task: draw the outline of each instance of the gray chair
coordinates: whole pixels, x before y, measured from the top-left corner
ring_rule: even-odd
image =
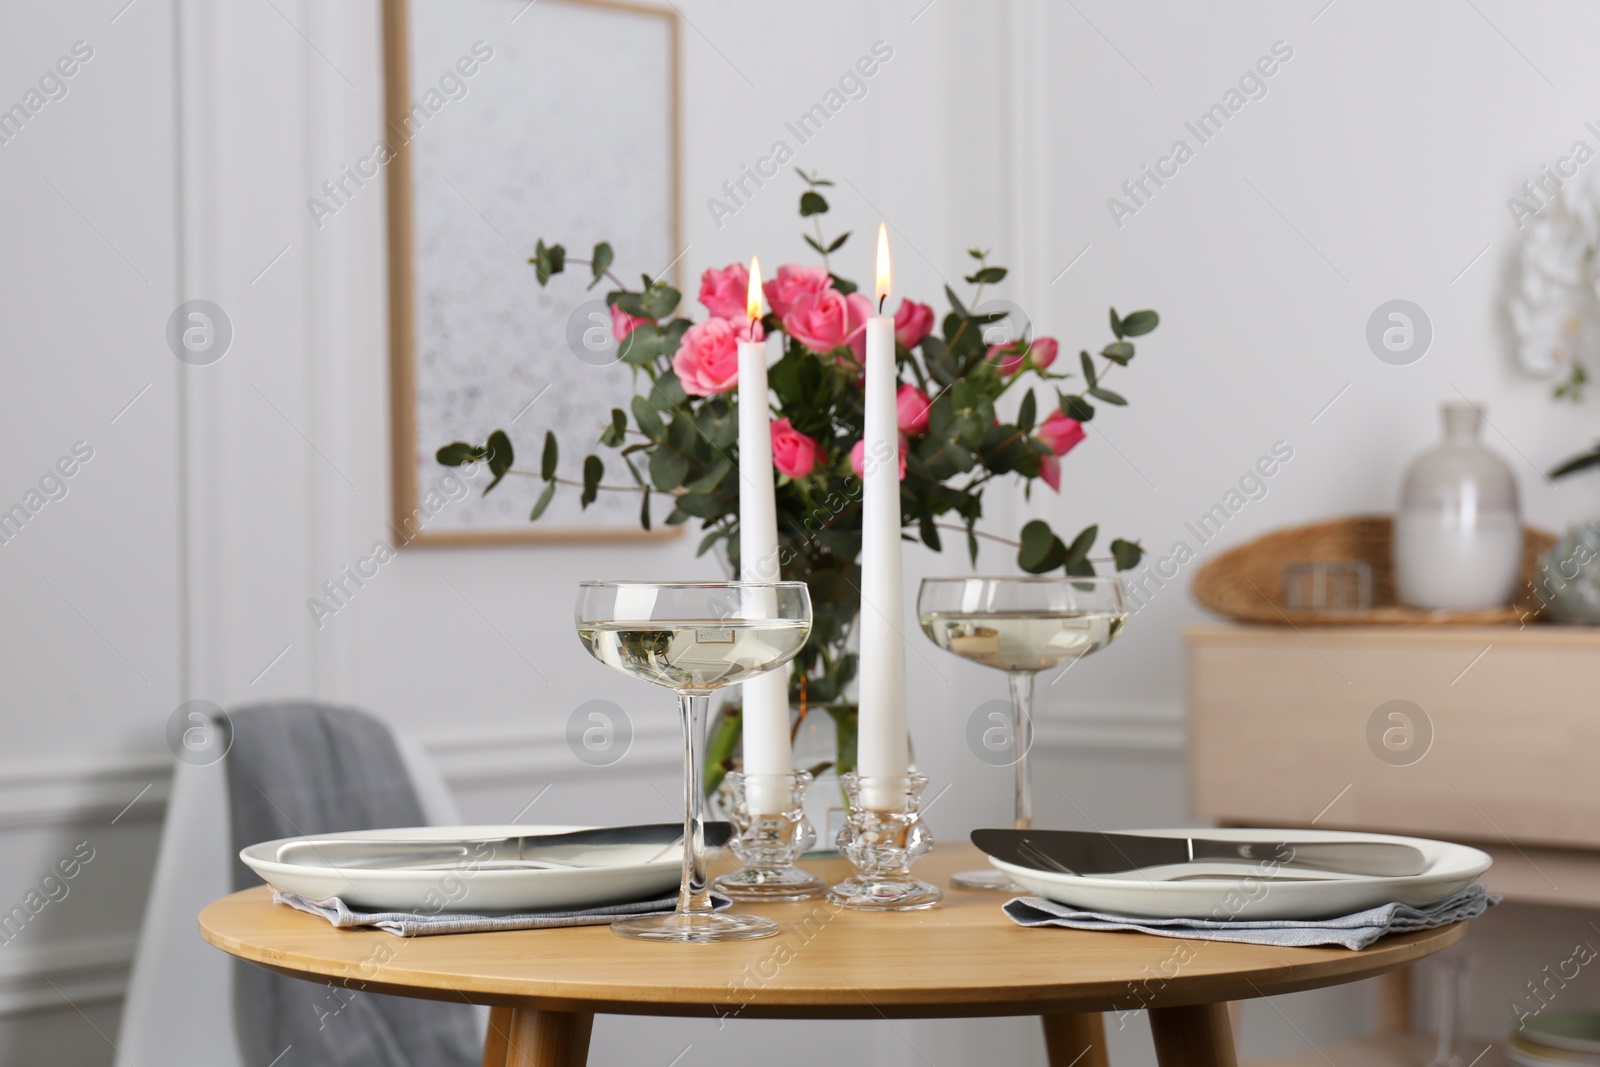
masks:
[[[241,1050],[234,1015],[235,960],[201,940],[196,928],[196,915],[210,902],[233,891],[235,856],[226,761],[204,766],[176,763],[154,875],[116,1043],[121,1063],[139,1067],[252,1067]],[[391,731],[395,749],[427,823],[447,825],[461,822],[456,804],[437,769],[413,741]],[[314,1061],[298,1056],[283,1061],[306,1065]],[[301,982],[310,1001],[317,987]]]

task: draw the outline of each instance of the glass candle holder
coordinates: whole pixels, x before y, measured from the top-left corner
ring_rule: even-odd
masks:
[[[744,865],[714,880],[712,888],[735,900],[800,901],[820,896],[824,885],[818,877],[795,866],[795,861],[815,844],[816,832],[805,812],[805,797],[813,776],[803,769],[783,774],[748,774],[734,770],[724,778],[733,799],[729,816],[735,831],[728,845]],[[761,806],[782,808],[777,814],[755,814],[749,805],[752,795],[765,801]]]
[[[845,824],[838,834],[838,846],[859,873],[828,889],[827,899],[843,906],[863,910],[913,910],[934,907],[942,898],[942,892],[935,886],[910,874],[911,865],[932,847],[932,839],[921,820],[920,799],[928,780],[925,775],[867,776],[851,773],[843,778],[849,806]],[[882,805],[884,798],[894,797],[898,803],[890,810],[868,809],[861,802],[866,794]]]

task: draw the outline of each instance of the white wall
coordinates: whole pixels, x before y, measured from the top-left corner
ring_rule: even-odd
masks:
[[[1,902],[14,901],[73,842],[92,839],[98,854],[66,899],[0,952],[0,1063],[108,1063],[119,991],[161,812],[164,720],[184,698],[237,702],[304,694],[359,703],[433,742],[472,818],[508,819],[549,785],[523,819],[667,818],[676,773],[670,714],[647,693],[580,660],[567,622],[573,576],[714,572],[686,540],[668,545],[408,550],[319,631],[304,606],[320,582],[385,534],[388,456],[383,190],[374,184],[318,231],[303,204],[324,178],[369,146],[382,127],[377,4],[210,4],[197,0],[113,0],[89,10],[39,4],[0,10],[0,104],[9,104],[78,39],[96,55],[0,154],[7,387],[0,395],[0,503],[9,506],[77,439],[92,442],[96,456],[0,555],[7,727],[0,755]],[[992,501],[990,528],[1006,534],[1035,512],[1070,530],[1090,520],[1161,552],[1275,440],[1290,442],[1296,457],[1225,533],[1229,544],[1276,525],[1390,506],[1404,462],[1435,436],[1436,402],[1464,394],[1489,401],[1492,445],[1515,461],[1531,518],[1553,528],[1594,510],[1592,485],[1548,486],[1537,472],[1588,441],[1590,411],[1561,409],[1510,367],[1502,304],[1516,236],[1503,200],[1579,135],[1599,78],[1585,52],[1599,16],[1580,3],[1374,4],[974,4],[951,0],[761,6],[701,0],[683,5],[685,277],[758,250],[772,262],[804,255],[793,210],[799,183],[771,185],[719,230],[704,203],[879,38],[896,56],[795,161],[837,179],[834,221],[866,234],[881,211],[892,227],[899,288],[928,298],[968,268],[962,249],[981,243],[1017,272],[1006,291],[1071,353],[1106,341],[1105,306],[1160,308],[1165,322],[1117,384],[1134,406],[1101,419],[1067,463],[1063,495]],[[1038,792],[1043,820],[1128,825],[1183,821],[1179,629],[1203,616],[1174,584],[1137,617],[1123,643],[1045,691]],[[959,738],[968,710],[999,693],[985,672],[931,657],[913,676],[918,757],[949,790],[933,824],[945,839],[1006,817],[1004,776],[977,773]],[[797,1064],[834,1041],[892,1063],[922,1061],[887,1025],[740,1024],[723,1033],[691,1022],[607,1020],[597,1034],[597,1064],[691,1043],[711,1063],[780,1043]],[[1279,39],[1295,53],[1253,101],[1135,216],[1113,225],[1106,202]],[[580,766],[559,741],[568,711],[597,694],[630,709],[640,734],[633,754],[606,771]],[[919,1023],[906,1033],[942,1067],[988,1052],[1039,1062],[1039,1037],[1024,1023]],[[172,359],[162,329],[180,299],[216,300],[234,321],[235,346],[221,363],[197,369]],[[1371,308],[1395,296],[1418,301],[1435,323],[1433,351],[1414,367],[1382,365],[1362,340]],[[1290,997],[1281,1006],[1308,1035],[1335,1034],[1363,1023],[1360,991]],[[1580,936],[1582,912],[1496,917],[1524,946]],[[1246,1049],[1292,1049],[1300,1038],[1271,1010],[1246,1011]],[[965,560],[915,551],[914,573],[956,573]],[[1484,1003],[1487,1032],[1502,1028],[1504,999]],[[984,568],[1009,569],[1005,553],[985,551]],[[867,241],[847,249],[864,275]],[[1148,1047],[1118,1037],[1135,1062]]]

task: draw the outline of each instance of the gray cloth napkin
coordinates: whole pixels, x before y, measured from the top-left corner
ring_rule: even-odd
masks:
[[[274,888],[274,901],[323,918],[338,928],[370,926],[403,937],[449,934],[603,925],[622,917],[666,914],[673,911],[677,902],[677,893],[645,901],[605,905],[581,909],[488,914],[437,913],[364,911],[352,908],[338,897],[315,899],[281,891]],[[713,892],[712,899],[719,912],[731,906],[730,899]]]
[[[259,842],[298,835],[420,825],[427,822],[389,728],[374,716],[352,709],[300,702],[255,706],[231,711],[231,744],[226,757],[234,850]],[[270,1067],[292,1046],[293,1053],[277,1067],[474,1067],[481,1063],[482,1045],[473,1008],[466,1005],[408,999],[288,978],[241,961],[235,971],[234,1016],[242,1062],[248,1067]],[[233,860],[234,888],[244,888],[261,882],[241,861]]]
[[[1350,949],[1363,949],[1385,935],[1425,930],[1476,917],[1503,898],[1488,895],[1483,884],[1469,886],[1440,903],[1421,908],[1399,903],[1390,903],[1342,917],[1317,920],[1228,920],[1132,917],[1078,909],[1039,897],[1016,897],[1004,904],[1002,909],[1013,922],[1026,927],[1053,926],[1096,931],[1134,931],[1163,936],[1291,947],[1341,945]]]

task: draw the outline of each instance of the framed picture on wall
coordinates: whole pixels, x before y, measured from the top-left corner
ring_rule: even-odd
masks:
[[[618,364],[602,287],[585,290],[581,267],[541,289],[529,260],[539,239],[562,243],[577,257],[605,239],[619,250],[617,269],[677,280],[681,254],[678,213],[678,26],[675,11],[600,0],[384,0],[389,225],[394,534],[405,544],[465,544],[671,537],[677,527],[641,530],[637,495],[605,492],[584,510],[577,490],[559,493],[535,525],[528,519],[543,482],[510,475],[487,496],[488,473],[440,466],[434,453],[450,441],[485,442],[493,430],[504,429],[517,449],[516,468],[536,471],[547,429],[564,446],[557,474],[575,479],[614,407],[627,408],[635,386],[626,365]]]

